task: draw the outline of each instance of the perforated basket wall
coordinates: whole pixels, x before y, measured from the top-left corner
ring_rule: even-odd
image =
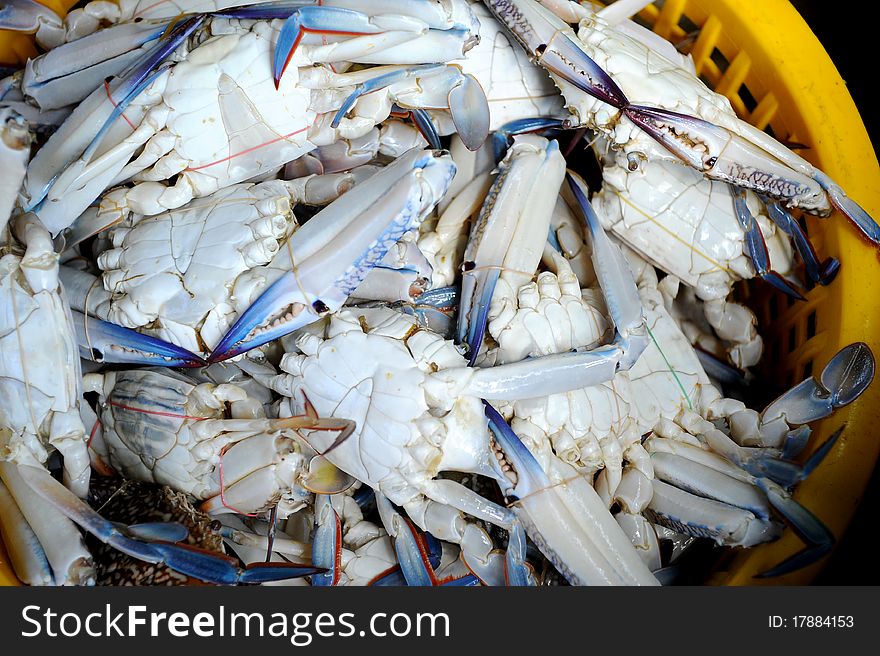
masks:
[[[738,114],[762,129],[769,128],[777,138],[809,146],[801,154],[826,172],[872,215],[880,218],[880,169],[866,130],[845,85],[826,52],[795,9],[785,0],[664,0],[644,10],[639,18],[693,56],[700,76],[712,87],[729,98]],[[758,284],[746,289],[747,300],[756,312],[766,344],[765,371],[785,387],[818,370],[844,345],[863,340],[880,356],[880,258],[843,218],[836,214],[826,221],[807,217],[806,226],[820,256],[834,255],[842,261],[842,268],[832,286],[811,289],[806,302],[792,303]],[[823,464],[797,488],[795,498],[812,510],[839,538],[851,520],[880,454],[880,383],[876,383],[855,403],[814,426],[812,449],[844,423],[846,430]],[[748,550],[732,550],[708,578],[714,584],[806,584],[816,576],[823,563],[777,579],[754,579],[755,575],[799,550],[803,546],[791,530],[779,541]],[[20,63],[35,51],[24,37],[0,33],[0,62]],[[16,581],[0,552],[0,583]],[[43,0],[47,3],[74,4],[66,0]]]

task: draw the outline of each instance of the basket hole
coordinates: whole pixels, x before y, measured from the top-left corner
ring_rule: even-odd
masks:
[[[812,377],[813,367],[813,361],[811,360],[804,364],[803,369],[803,373],[802,378],[806,379]]]
[[[792,307],[800,301],[796,298],[792,296],[786,296],[787,300],[787,307],[790,308]]]
[[[797,347],[797,335],[796,326],[791,326],[788,333],[788,352],[790,353],[794,351]]]
[[[738,94],[740,98],[743,102],[747,110],[751,114],[758,107],[758,103],[753,95],[745,84],[741,84]]]
[[[710,59],[715,63],[719,70],[722,75],[724,74],[729,67],[729,61],[724,55],[718,48],[714,48],[711,54]]]
[[[682,14],[678,22],[679,27],[683,30],[686,34],[700,31],[701,28],[685,14]]]
[[[785,386],[787,389],[791,389],[794,385],[795,384],[794,379],[794,373],[791,371],[789,371],[786,377],[786,381]]]
[[[777,298],[775,295],[768,298],[768,310],[770,322],[775,322],[778,317],[778,303]]]
[[[805,234],[805,235],[809,236],[808,224],[806,220],[806,216],[802,214],[798,219],[798,221],[803,230]]]
[[[806,323],[806,339],[808,340],[812,338],[816,335],[817,319],[815,310],[808,315]]]

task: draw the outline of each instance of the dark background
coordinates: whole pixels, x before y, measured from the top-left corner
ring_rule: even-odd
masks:
[[[874,91],[871,86],[877,78],[876,21],[880,14],[874,2],[829,2],[825,0],[791,0],[822,43],[845,81],[860,111],[876,151],[880,142],[880,113],[874,105]],[[880,583],[880,572],[870,564],[875,554],[873,549],[877,519],[874,514],[880,506],[880,470],[876,469],[858,512],[831,559],[815,583],[822,585],[864,585]]]

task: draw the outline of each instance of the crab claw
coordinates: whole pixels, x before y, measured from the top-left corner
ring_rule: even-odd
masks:
[[[523,2],[515,0],[487,0],[485,4],[492,12],[510,31],[531,56],[552,74],[588,94],[617,108],[625,107],[629,102],[624,93],[608,74],[577,45],[575,35],[570,26],[538,2]]]
[[[132,557],[152,563],[163,564],[175,571],[206,582],[222,584],[259,583],[307,576],[324,570],[311,566],[296,564],[267,563],[241,568],[234,559],[185,545],[168,542],[145,542],[130,536],[137,535],[137,530],[120,530],[116,524],[105,519],[53,478],[45,469],[29,466],[19,466],[19,473],[30,488],[78,525],[103,542]]]
[[[728,183],[736,187],[751,190],[820,216],[827,216],[831,209],[827,195],[816,180],[792,168],[753,142],[723,127],[700,118],[660,108],[630,105],[622,110],[626,116],[679,159],[711,179]],[[700,149],[693,145],[700,144]]]
[[[315,7],[301,7],[290,13],[282,28],[276,44],[273,66],[273,77],[277,90],[283,75],[303,37],[306,33],[329,34],[344,36],[358,36],[377,33],[382,30],[371,22],[369,16],[357,11],[341,8],[319,6]]]
[[[189,530],[182,524],[175,522],[150,522],[126,526],[122,524],[116,524],[117,529],[121,532],[134,539],[145,541],[160,541],[174,543],[180,542],[187,539],[189,535]]]
[[[269,268],[285,270],[241,315],[215,348],[208,360],[214,362],[227,359],[290,333],[340,308],[373,267],[383,259],[390,248],[409,231],[417,229],[421,220],[443,196],[455,172],[455,166],[446,154],[414,149],[344,195],[316,215],[291,236],[287,249],[282,249]]]
[[[39,207],[45,202],[64,203],[67,199],[62,198],[67,191],[79,184],[87,165],[101,143],[105,134],[139,94],[165,70],[163,63],[207,18],[203,15],[198,15],[181,22],[146,52],[142,58],[119,76],[91,93],[49,139],[44,148],[40,149],[29,164],[23,194],[26,211]],[[54,234],[68,225],[48,226]],[[95,197],[102,189],[95,189]],[[72,214],[79,215],[84,208]],[[89,204],[94,198],[85,200]]]
[[[391,115],[403,119],[409,118],[414,124],[430,147],[435,150],[443,149],[440,140],[440,136],[437,129],[426,110],[418,108],[414,109],[407,109],[395,104],[391,107]]]
[[[6,0],[0,8],[0,30],[6,30],[31,34],[35,34],[41,42],[47,37],[52,39],[53,35],[59,41],[64,35],[64,27],[62,18],[48,7],[33,0]]]
[[[115,324],[88,316],[72,309],[74,327],[81,357],[100,363],[123,363],[169,367],[199,367],[207,365],[206,361],[198,355],[178,346]]]
[[[754,266],[757,275],[780,291],[797,300],[806,300],[799,289],[778,273],[770,268],[769,253],[758,223],[747,206],[745,190],[738,188],[731,188],[736,216],[744,232],[750,258]]]
[[[389,500],[383,495],[376,492],[376,502],[383,525],[393,539],[395,551],[398,558],[400,573],[408,586],[465,586],[480,585],[480,581],[472,572],[460,577],[444,578],[437,577],[436,569],[440,566],[442,555],[442,543],[429,533],[419,531],[412,521],[400,514]],[[383,585],[389,585],[393,573],[389,573],[383,579]]]
[[[333,507],[330,495],[324,494],[318,494],[315,499],[315,527],[312,544],[312,557],[313,563],[322,567],[326,570],[311,577],[311,586],[335,586],[339,583],[342,571],[342,524],[337,512]]]
[[[783,575],[813,564],[830,552],[835,542],[834,534],[812,512],[792,499],[786,491],[768,479],[759,479],[755,482],[766,495],[774,509],[778,511],[801,538],[806,542],[808,546],[770,569],[758,575],[757,578],[769,578]]]
[[[866,343],[857,342],[841,349],[831,360],[821,373],[819,379],[812,377],[797,385],[769,405],[762,414],[762,422],[766,424],[778,420],[783,420],[792,425],[805,424],[829,416],[833,411],[850,403],[859,397],[871,383],[874,377],[875,363],[873,353]]]
[[[490,404],[483,401],[494,441],[510,467],[510,471],[498,471],[497,478],[505,494],[512,503],[513,512],[531,539],[567,580],[574,585],[655,585],[659,584],[639,556],[592,486],[573,470],[560,470],[566,476],[554,483],[535,458],[502,417]]]

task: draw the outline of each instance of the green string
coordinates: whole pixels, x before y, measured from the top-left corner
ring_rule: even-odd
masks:
[[[693,406],[690,398],[682,382],[663,351],[650,328],[646,325],[648,333],[654,344],[657,348],[670,372],[674,378],[684,396],[687,401],[689,410],[693,410]]]

